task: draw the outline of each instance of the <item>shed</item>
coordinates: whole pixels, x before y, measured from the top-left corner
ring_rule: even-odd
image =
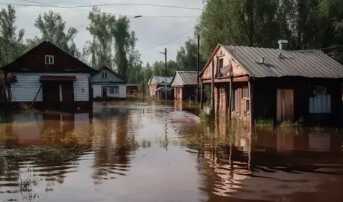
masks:
[[[277,122],[307,120],[339,120],[342,113],[342,90],[341,86],[343,77],[343,65],[319,50],[299,50],[295,51],[278,49],[237,46],[232,46],[218,45],[212,54],[201,73],[201,82],[205,85],[211,85],[211,100],[212,106],[217,114],[224,114],[242,119],[254,120],[259,119],[271,119]]]
[[[127,90],[127,96],[130,97],[138,97],[140,92],[140,89],[141,85],[137,84],[127,84],[126,88]]]
[[[149,81],[148,84],[149,91],[149,95],[152,97],[156,97],[157,93],[156,95],[157,89],[159,89],[161,87],[170,87],[173,77],[154,76],[153,76]]]
[[[197,91],[198,81],[198,72],[196,71],[176,71],[176,72],[171,83],[171,87],[174,88],[174,99],[179,101],[186,100],[195,100]]]
[[[10,94],[10,102],[14,104],[23,105],[31,105],[47,109],[72,111],[82,109],[86,109],[91,108],[92,104],[90,89],[90,76],[93,71],[89,66],[65,52],[52,43],[44,41],[21,56],[11,63],[2,68],[5,73],[5,77],[9,77],[16,78],[9,84]]]
[[[115,72],[111,69],[105,66],[102,67],[102,68],[93,75],[91,81],[93,92],[93,98],[100,99],[123,99],[127,98],[126,82]]]

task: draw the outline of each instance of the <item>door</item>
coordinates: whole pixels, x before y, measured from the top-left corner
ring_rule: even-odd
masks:
[[[62,104],[61,108],[68,111],[72,111],[74,108],[74,91],[73,84],[72,82],[68,83],[70,82],[61,84],[62,93],[61,104]]]
[[[45,106],[46,110],[47,109],[57,110],[59,107],[60,98],[60,94],[59,85],[56,83],[50,82],[46,82],[44,83],[43,84],[43,102]]]
[[[277,89],[277,120],[278,122],[289,121],[294,121],[294,90],[292,89]]]
[[[107,98],[107,88],[106,87],[102,87],[102,96],[103,98]]]

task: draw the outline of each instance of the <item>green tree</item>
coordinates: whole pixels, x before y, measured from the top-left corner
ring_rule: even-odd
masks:
[[[102,12],[97,8],[93,8],[88,17],[90,22],[89,26],[87,28],[92,36],[92,41],[88,41],[88,48],[84,49],[84,53],[85,57],[90,57],[90,62],[93,67],[97,69],[104,65],[114,69],[113,55],[112,50],[113,42],[112,27],[115,22],[115,17],[111,15]]]
[[[119,17],[121,18],[117,19],[111,31],[115,40],[115,61],[117,66],[117,70],[124,80],[128,80],[128,74],[129,64],[128,57],[130,57],[129,53],[135,53],[133,52],[135,45],[136,40],[135,34],[134,32],[130,32],[129,27],[129,21],[127,17]]]
[[[74,41],[77,31],[75,27],[66,28],[66,23],[63,19],[60,14],[50,11],[38,16],[35,22],[35,27],[41,32],[41,36],[27,42],[31,45],[35,45],[42,41],[49,41],[53,43],[73,56],[80,57],[80,53],[78,50]]]
[[[0,65],[3,66],[7,64],[12,61],[24,52],[25,48],[25,47],[22,41],[23,41],[24,32],[23,28],[18,31],[17,32],[17,27],[15,26],[16,16],[15,8],[10,5],[8,5],[7,9],[1,9],[0,14]]]
[[[218,43],[225,44],[239,45],[258,46],[276,48],[278,39],[288,39],[290,49],[300,49],[323,48],[335,46],[343,42],[343,1],[339,0],[284,0],[280,1],[272,0],[209,0],[202,14],[198,28],[202,38],[202,51],[206,58]]]
[[[135,75],[131,76],[130,74],[136,74],[133,69],[139,68],[139,66],[142,66],[139,54],[135,48],[135,44],[136,40],[135,33],[130,31],[130,20],[126,17],[122,17],[116,18],[115,16],[101,12],[98,8],[93,8],[89,15],[90,25],[88,26],[88,30],[92,36],[92,41],[89,41],[87,46],[84,50],[84,55],[95,69],[105,65],[118,72],[124,80],[129,81],[135,80],[136,76]]]
[[[210,53],[218,43],[225,44],[234,44],[254,46],[271,46],[275,44],[279,34],[279,25],[277,16],[279,1],[271,0],[213,0],[209,0],[202,14],[199,26],[202,40],[202,50],[205,57],[208,57]]]
[[[179,70],[195,71],[197,70],[198,50],[198,46],[196,41],[192,39],[190,39],[185,42],[185,43],[177,52],[176,60]],[[205,62],[200,56],[200,69]]]

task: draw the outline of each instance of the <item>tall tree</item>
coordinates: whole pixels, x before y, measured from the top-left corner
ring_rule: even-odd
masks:
[[[205,9],[201,17],[199,27],[202,38],[202,50],[206,58],[209,54],[218,43],[226,44],[271,47],[277,47],[277,43],[278,39],[287,39],[289,42],[289,48],[294,49],[324,48],[343,43],[343,1],[339,0],[256,0],[209,0]]]
[[[128,72],[129,64],[128,60],[129,54],[134,49],[136,40],[135,34],[134,32],[130,32],[129,27],[129,21],[127,17],[120,17],[120,18],[116,20],[115,24],[112,27],[112,33],[115,40],[115,60],[117,67],[118,73],[122,76],[124,80],[128,80]]]
[[[88,46],[85,50],[85,56],[90,56],[90,62],[94,68],[99,68],[104,65],[114,69],[113,54],[113,49],[112,51],[113,42],[112,27],[116,20],[114,16],[101,12],[98,8],[94,8],[89,14],[88,19],[89,17],[90,23],[87,28],[92,36],[92,41],[88,42]]]
[[[202,37],[203,51],[205,57],[207,57],[215,46],[219,43],[226,44],[236,44],[254,46],[271,46],[276,43],[275,40],[279,32],[279,29],[277,17],[278,5],[279,5],[278,1],[272,0],[241,0],[239,1],[235,0],[209,0],[202,15],[199,27]]]
[[[63,19],[60,14],[50,11],[38,16],[35,22],[34,26],[40,30],[41,36],[29,41],[29,43],[34,45],[41,41],[49,41],[53,43],[62,49],[66,51],[72,55],[78,57],[80,56],[80,52],[78,50],[74,41],[77,31],[75,27],[66,28],[66,23]]]
[[[105,65],[117,71],[125,81],[132,79],[129,74],[133,73],[129,68],[139,68],[136,66],[141,66],[139,54],[135,49],[135,44],[136,40],[135,33],[130,31],[130,23],[128,17],[122,17],[116,18],[115,16],[101,12],[98,8],[93,8],[89,15],[90,24],[88,28],[93,40],[88,42],[88,46],[84,50],[84,54],[90,61],[93,67],[98,68]]]
[[[3,66],[7,64],[23,53],[25,49],[25,47],[22,42],[24,34],[24,30],[22,29],[18,30],[17,32],[17,27],[15,26],[16,16],[15,8],[10,5],[8,5],[7,9],[1,9],[0,14],[0,65]]]
[[[193,39],[190,39],[185,42],[185,43],[177,52],[176,60],[179,70],[197,71],[198,50],[198,46],[197,42]],[[203,64],[204,66],[205,60],[204,62],[203,58],[200,58],[200,66],[201,68]]]

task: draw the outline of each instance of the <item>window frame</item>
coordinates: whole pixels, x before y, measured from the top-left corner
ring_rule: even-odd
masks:
[[[54,65],[55,63],[55,57],[56,56],[52,55],[47,54],[46,56],[45,54],[45,65]]]

